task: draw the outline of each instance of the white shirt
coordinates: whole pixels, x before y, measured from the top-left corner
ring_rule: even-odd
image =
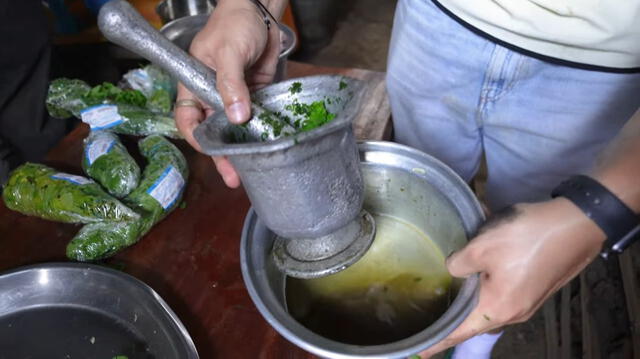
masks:
[[[504,42],[538,54],[581,64],[619,69],[640,68],[640,0],[437,0],[441,5],[458,18],[475,28]]]

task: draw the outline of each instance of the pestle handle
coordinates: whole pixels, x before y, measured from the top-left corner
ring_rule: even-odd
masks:
[[[182,83],[200,99],[215,109],[223,109],[222,99],[216,89],[216,72],[188,54],[170,41],[154,28],[125,0],[112,0],[105,4],[101,9],[98,16],[98,27],[107,39],[149,60],[167,71]]]

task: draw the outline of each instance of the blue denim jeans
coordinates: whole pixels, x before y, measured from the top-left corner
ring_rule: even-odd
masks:
[[[393,115],[395,140],[433,155],[451,167],[468,182],[478,170],[483,151],[488,165],[487,199],[490,209],[498,209],[517,202],[537,201],[547,198],[551,189],[569,175],[587,172],[594,163],[596,156],[640,106],[640,74],[619,74],[589,71],[552,64],[509,50],[471,32],[440,11],[430,0],[400,0],[396,11],[388,63],[387,84]]]

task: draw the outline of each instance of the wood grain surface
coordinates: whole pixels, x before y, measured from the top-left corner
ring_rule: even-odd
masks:
[[[148,284],[162,296],[183,322],[191,335],[202,358],[309,358],[313,357],[284,339],[262,318],[250,299],[241,277],[239,258],[239,246],[243,222],[250,204],[243,190],[227,188],[215,170],[211,159],[194,151],[183,141],[174,141],[183,152],[189,164],[190,176],[184,198],[187,207],[175,211],[156,226],[137,244],[121,252],[102,264],[118,267]],[[81,227],[74,225],[57,223],[26,216],[9,210],[0,202],[0,271],[35,263],[58,261],[66,261],[65,246]],[[339,73],[367,80],[371,92],[365,105],[367,112],[356,121],[356,133],[359,138],[380,139],[389,132],[389,109],[384,90],[384,74],[364,70],[323,68],[290,62],[289,77],[296,77],[324,73]],[[80,165],[83,139],[89,130],[83,123],[61,141],[48,155],[44,163],[59,170],[82,175]],[[124,136],[123,141],[134,153],[137,138]]]

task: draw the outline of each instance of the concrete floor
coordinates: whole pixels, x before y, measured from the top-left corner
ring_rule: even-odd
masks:
[[[348,14],[338,23],[336,31],[330,44],[312,56],[304,60],[317,65],[341,67],[351,67],[382,71],[386,69],[387,54],[396,2],[396,0],[350,0]]]

